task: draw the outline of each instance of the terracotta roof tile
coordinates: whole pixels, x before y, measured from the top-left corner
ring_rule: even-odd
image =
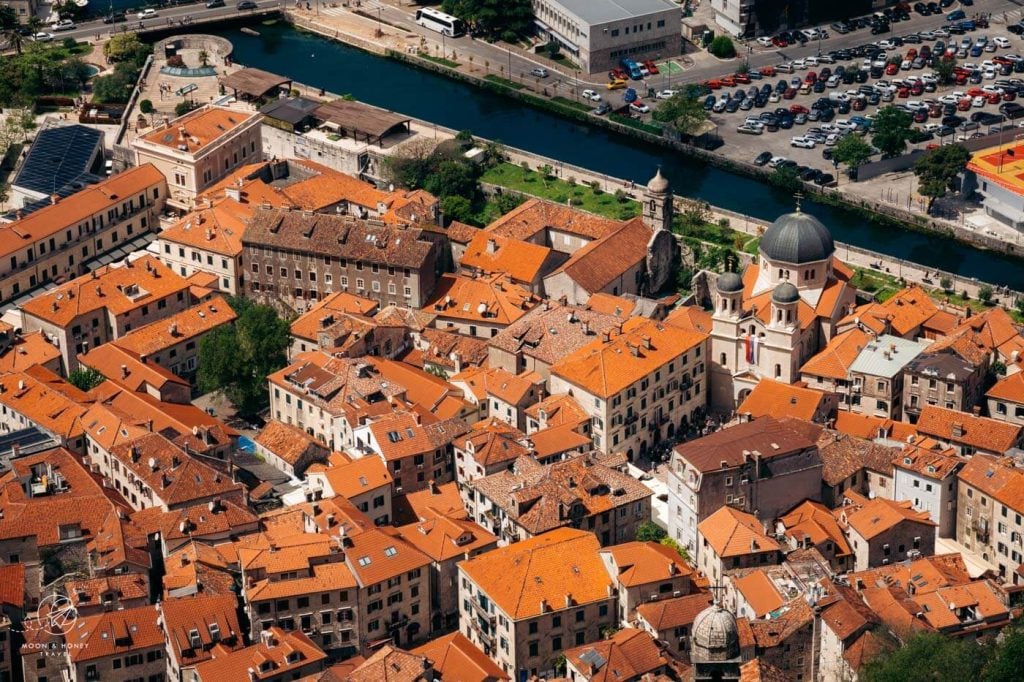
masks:
[[[256,679],[260,680],[289,675],[289,671],[297,670],[310,665],[322,665],[327,656],[307,637],[299,631],[286,631],[273,626],[267,631],[274,642],[273,647],[262,641],[231,653],[219,652],[210,660],[199,664],[196,668],[197,676],[203,680],[242,680],[251,679],[247,671],[252,668],[256,673]],[[264,672],[261,668],[261,663],[266,663],[270,668]],[[290,654],[296,659],[290,662],[286,659]]]
[[[389,462],[435,451],[446,447],[469,430],[468,425],[460,419],[438,420],[434,418],[424,418],[414,412],[394,412],[370,423],[369,428],[377,443],[382,457]]]
[[[448,226],[445,231],[447,236],[450,241],[460,244],[469,244],[481,229],[455,220],[453,220]]]
[[[232,323],[237,319],[237,315],[223,296],[217,295],[207,301],[177,313],[169,317],[133,330],[111,343],[145,358],[175,346],[200,337],[221,326]]]
[[[922,409],[916,427],[921,434],[934,437],[948,442],[964,444],[989,453],[1003,453],[1018,444],[1021,438],[1022,430],[1021,426],[940,407],[935,405],[925,405]]]
[[[408,508],[409,521],[418,520],[426,520],[440,516],[458,519],[464,519],[468,517],[457,483],[453,481],[440,485],[435,484],[424,489],[396,498],[395,503],[396,508],[400,500],[404,502],[404,506]]]
[[[978,453],[968,460],[958,474],[958,478],[963,482],[996,499],[1012,509],[1022,510],[1024,498],[1024,470],[1015,466],[1012,459],[992,456]]]
[[[519,353],[536,358],[550,365],[597,339],[605,332],[609,332],[621,325],[623,319],[610,313],[546,301],[500,332],[489,341],[490,345],[510,353]]]
[[[786,600],[774,583],[764,570],[756,569],[744,575],[733,576],[731,580],[737,592],[741,594],[752,610],[754,618],[762,618],[785,605]]]
[[[505,273],[515,282],[529,284],[536,282],[543,273],[545,264],[551,256],[552,250],[544,246],[521,240],[504,237],[492,232],[479,231],[468,244],[460,262],[461,267],[483,273]]]
[[[243,125],[255,116],[241,111],[214,106],[208,106],[171,121],[167,127],[161,127],[140,137],[139,141],[173,150],[179,150],[182,145],[187,147],[186,151],[193,155],[197,155],[221,138],[229,135],[237,128]]]
[[[564,655],[568,663],[583,674],[585,679],[591,682],[618,682],[622,680],[634,680],[666,668],[668,664],[668,660],[659,648],[654,639],[647,631],[631,628],[623,628],[610,637],[599,641],[565,650]],[[591,655],[596,653],[604,662],[599,666],[594,666]]]
[[[957,472],[962,467],[966,460],[957,456],[931,450],[908,444],[893,458],[893,465],[901,469],[914,472],[920,475],[940,481]]]
[[[499,273],[472,277],[461,275],[444,274],[439,278],[432,297],[423,308],[442,318],[448,318],[469,322],[482,322],[504,326],[514,323],[540,302],[539,298],[530,291],[514,283],[505,275]]]
[[[1024,404],[1024,372],[1017,372],[1013,374],[1001,379],[986,393],[986,397],[998,400],[1004,400],[1016,403]]]
[[[34,365],[48,365],[58,361],[61,356],[60,349],[48,340],[42,331],[25,334],[16,338],[11,346],[0,357],[0,374],[22,371]]]
[[[460,632],[456,632],[434,639],[419,647],[411,650],[414,655],[424,656],[432,662],[434,670],[444,680],[456,680],[460,682],[499,682],[510,679],[492,659],[485,654]]]
[[[591,240],[599,238],[622,223],[557,203],[531,198],[487,226],[486,231],[510,238],[524,240],[529,240],[545,230],[553,229],[584,237]]]
[[[104,595],[112,593],[116,596],[116,600],[120,602],[131,600],[143,600],[148,602],[149,596],[149,582],[146,575],[134,573],[68,580],[64,585],[69,599],[76,608],[80,610],[88,606],[99,606],[103,604]]]
[[[132,653],[138,653],[147,649],[162,649],[164,645],[163,633],[157,622],[158,613],[155,606],[143,606],[134,608],[117,610],[78,618],[74,627],[65,637],[68,647],[68,656],[75,665],[85,662],[117,655]]]
[[[269,420],[254,438],[255,443],[272,453],[289,464],[294,466],[304,454],[311,450],[317,452],[326,458],[328,452],[326,447],[299,427],[276,420]]]
[[[608,342],[599,338],[561,359],[551,367],[551,373],[598,397],[609,398],[664,366],[695,347],[701,347],[708,340],[708,335],[697,332],[687,332],[659,322],[642,318],[633,318],[622,324],[622,334],[612,334]]]
[[[257,580],[247,585],[246,598],[251,603],[313,595],[326,592],[353,589],[357,587],[357,583],[351,571],[344,562],[332,562],[319,564],[311,564],[305,569],[309,574],[294,578]]]
[[[867,469],[892,477],[892,459],[900,451],[895,448],[879,444],[869,440],[840,433],[825,431],[818,440],[819,453],[822,463],[822,480],[829,486],[838,485],[857,472],[863,469]]]
[[[750,621],[750,627],[753,633],[758,649],[766,649],[781,645],[791,636],[812,623],[815,617],[813,610],[802,595],[793,599],[780,609],[775,612],[776,616],[769,620],[758,620]]]
[[[763,377],[736,410],[740,415],[749,415],[755,419],[764,416],[797,418],[806,421],[813,421],[820,409],[825,396],[822,392],[799,385],[787,384]]]
[[[647,247],[654,231],[638,216],[577,250],[564,264],[544,279],[564,274],[589,294],[599,292],[647,258]]]
[[[549,395],[542,400],[526,408],[526,415],[549,427],[566,426],[576,427],[591,419],[573,396],[566,393]]]
[[[698,524],[698,534],[705,539],[720,559],[744,555],[781,551],[780,545],[772,538],[767,535],[762,525],[755,516],[731,507],[722,507]]]
[[[346,682],[425,682],[428,678],[425,656],[404,651],[386,643],[374,653],[348,676]]]
[[[82,420],[87,411],[90,401],[89,396],[43,366],[36,365],[25,370],[0,376],[0,403],[8,409],[22,415],[33,423],[67,442],[72,442],[83,434]]]
[[[636,609],[637,615],[657,631],[673,630],[676,628],[691,625],[698,614],[712,604],[713,598],[708,591],[679,597],[638,604]]]
[[[237,615],[237,597],[232,594],[217,595],[201,595],[168,599],[161,602],[159,607],[163,621],[162,625],[179,667],[192,666],[212,658],[215,644],[221,647],[219,654],[240,649],[243,645],[242,632]]]
[[[20,563],[0,565],[0,605],[10,606],[20,610],[24,609],[25,603],[25,594],[27,585],[25,577],[25,565]]]
[[[842,528],[855,530],[860,536],[869,541],[879,535],[906,523],[935,527],[936,523],[931,521],[929,511],[915,511],[911,501],[894,501],[882,498],[867,499],[848,490],[845,494],[844,505],[833,512]]]
[[[179,292],[183,292],[189,287],[188,283],[153,256],[147,254],[134,259],[130,257],[123,261],[98,268],[88,275],[84,275],[34,297],[24,304],[22,309],[27,314],[60,327],[65,327],[77,317],[105,309],[112,315],[121,315]]]
[[[917,429],[911,424],[873,416],[844,411],[839,411],[836,416],[835,428],[838,432],[859,438],[871,440],[882,438],[894,441],[905,442],[912,436],[917,436]]]
[[[373,585],[418,568],[423,568],[431,563],[431,559],[413,545],[402,538],[397,531],[389,528],[369,528],[360,532],[348,535],[352,545],[346,548],[346,562],[361,587]]]
[[[598,292],[591,295],[587,302],[586,308],[592,311],[613,316],[621,320],[624,320],[632,317],[632,313],[636,306],[635,302],[620,296],[609,294],[602,292]],[[705,331],[710,332],[710,327],[707,329],[698,329],[698,331]],[[707,319],[710,320],[710,314]]]
[[[175,223],[160,232],[159,241],[180,246],[188,246],[200,250],[234,258],[242,252],[242,236],[245,230],[246,222],[251,216],[253,207],[243,202],[224,197],[215,201],[200,205]]]
[[[887,565],[849,574],[849,584],[858,591],[871,588],[890,585],[923,594],[944,586],[965,584],[971,581],[967,567],[961,554],[953,553],[924,557],[910,561]]]
[[[860,670],[863,665],[885,650],[886,646],[880,638],[871,631],[867,631],[862,634],[847,647],[843,653],[843,659],[852,670]]]
[[[567,595],[571,595],[572,605],[582,605],[609,600],[612,583],[598,555],[599,543],[593,533],[567,528],[561,528],[481,555],[460,564],[460,569],[504,612],[517,621],[541,614],[542,602],[552,609],[565,609]]]
[[[460,518],[451,518],[438,514],[431,518],[397,528],[403,539],[436,562],[442,562],[459,557],[467,557],[475,552],[496,548],[498,538],[474,522]]]
[[[147,163],[117,174],[95,185],[90,185],[66,198],[31,213],[22,219],[0,226],[0,256],[7,256],[15,253],[26,245],[52,237],[92,216],[116,209],[124,202],[135,199],[151,187],[166,184],[163,175],[154,165]]]
[[[809,359],[801,368],[800,373],[830,378],[837,380],[847,380],[850,367],[861,351],[873,337],[859,328],[855,328],[835,336],[829,341],[825,349]]]
[[[693,570],[673,548],[654,542],[641,542],[636,541],[611,546],[601,550],[601,554],[610,556],[618,572],[616,578],[618,582],[628,588],[658,582],[666,581],[682,575],[693,575]]]
[[[377,311],[378,305],[375,301],[357,296],[344,291],[337,291],[327,295],[321,300],[317,302],[305,313],[296,318],[291,324],[290,330],[292,335],[316,342],[319,330],[325,328],[325,320],[338,315],[349,314],[363,316],[373,316]]]
[[[702,472],[715,471],[725,468],[741,466],[745,460],[744,452],[759,451],[763,457],[772,457],[791,453],[814,447],[817,434],[821,432],[821,427],[792,420],[766,417],[749,422],[745,422],[675,447],[673,457],[678,458]]]
[[[827,541],[834,543],[836,557],[852,555],[852,551],[847,540],[835,518],[826,506],[818,502],[807,500],[779,519],[779,523],[784,527],[786,535],[796,540],[802,545],[804,540],[808,540],[815,546],[820,545]]]
[[[792,682],[793,678],[788,673],[760,658],[754,658],[743,664],[740,668],[740,675],[739,682]]]
[[[174,374],[160,364],[144,362],[137,354],[114,343],[107,343],[96,347],[78,356],[79,363],[98,372],[112,382],[130,391],[137,392],[146,392],[148,386],[162,392],[168,385],[175,384],[190,389],[189,382]]]
[[[351,499],[373,490],[393,484],[393,479],[385,464],[379,457],[369,456],[355,459],[350,463],[332,467],[325,470],[324,475],[335,494]]]

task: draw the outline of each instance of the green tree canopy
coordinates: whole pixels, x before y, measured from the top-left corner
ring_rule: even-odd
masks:
[[[970,156],[969,152],[962,145],[953,144],[941,146],[926,152],[915,164],[914,171],[919,180],[918,193],[929,198],[928,210],[930,211],[935,200],[945,195],[950,190],[955,189],[955,182],[958,176],[965,168]]]
[[[444,0],[441,7],[443,11],[461,18],[473,28],[492,38],[500,38],[510,43],[530,33],[533,23],[533,10],[530,0]]]
[[[254,303],[243,298],[231,298],[230,303],[238,316],[233,326],[222,326],[207,334],[200,342],[197,379],[200,390],[205,392],[220,390],[233,402],[239,413],[245,416],[255,415],[268,405],[266,377],[287,364],[286,350],[289,344],[289,325],[271,307]]]
[[[863,138],[858,135],[851,134],[844,137],[836,144],[834,151],[834,159],[840,163],[844,163],[851,169],[855,169],[867,161],[870,157],[874,150]]]
[[[637,526],[635,536],[635,541],[644,542],[650,541],[655,542],[660,542],[663,538],[667,537],[666,531],[652,521],[645,521]]]
[[[730,37],[723,35],[719,35],[714,38],[708,48],[708,51],[713,55],[722,59],[733,58],[736,54],[736,49]]]
[[[911,116],[906,112],[893,106],[885,106],[878,111],[873,122],[873,135],[872,139],[874,146],[880,150],[885,157],[892,157],[901,154],[906,146],[906,142],[910,135],[912,120]]]
[[[940,84],[945,85],[952,83],[953,79],[953,75],[957,65],[955,57],[944,57],[936,55],[932,61],[933,70],[939,80]]]
[[[136,33],[118,33],[110,37],[103,47],[103,54],[112,62],[134,61],[140,63],[144,61],[150,50],[148,46],[141,42]]]
[[[701,102],[687,92],[680,92],[662,103],[656,108],[652,116],[657,121],[669,124],[685,135],[691,135],[697,132],[702,124],[707,120],[708,114]]]
[[[106,378],[99,372],[92,368],[82,366],[77,369],[68,375],[68,382],[83,391],[88,391],[103,382]]]

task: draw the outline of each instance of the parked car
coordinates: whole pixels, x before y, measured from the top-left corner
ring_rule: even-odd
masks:
[[[157,10],[152,8],[147,8],[137,13],[137,19],[142,20],[156,18],[158,15]]]
[[[632,112],[637,113],[645,114],[650,112],[650,107],[646,104],[639,100],[630,103],[629,107]]]
[[[530,71],[530,75],[539,78],[546,78],[549,76],[549,72],[545,68],[541,67],[535,67]],[[244,3],[239,3],[240,5]],[[256,4],[252,3],[254,5]],[[241,9],[241,7],[238,8]]]
[[[799,148],[810,149],[815,148],[816,144],[812,139],[804,136],[799,136],[791,138],[791,146]]]
[[[257,3],[252,0],[244,0],[236,5],[236,9],[239,11],[246,10],[254,10],[258,9]]]
[[[38,32],[32,36],[32,39],[37,42],[48,42],[53,40],[54,36],[53,34],[46,32]]]
[[[676,90],[667,89],[659,91],[655,95],[657,99],[669,99],[673,97],[677,94]]]
[[[584,89],[581,94],[584,98],[593,101],[601,101],[601,95],[595,91],[591,89]]]
[[[214,8],[225,7],[225,0],[208,0],[205,6],[210,9]]]
[[[76,24],[69,19],[60,19],[51,26],[51,31],[59,32],[73,30],[76,28]]]

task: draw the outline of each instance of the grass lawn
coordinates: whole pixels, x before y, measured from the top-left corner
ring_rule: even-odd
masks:
[[[518,192],[564,204],[571,200],[574,206],[582,210],[615,219],[627,219],[638,215],[640,211],[639,203],[631,200],[619,201],[614,195],[599,190],[595,192],[592,188],[586,185],[570,184],[564,180],[552,178],[547,180],[537,171],[525,171],[520,167],[506,162],[488,169],[481,178],[482,182],[498,185]]]
[[[485,80],[507,87],[517,90],[522,90],[525,86],[521,84],[494,74],[489,74],[484,77]]]
[[[757,255],[759,247],[760,241],[760,237],[754,237],[749,240],[743,247],[743,251],[748,254]]]
[[[857,288],[874,294],[879,303],[889,299],[902,288],[897,278],[889,274],[866,268],[854,268],[854,275],[850,283]]]
[[[564,97],[560,96],[554,96],[552,101],[566,106],[588,112],[593,108],[588,104]]]

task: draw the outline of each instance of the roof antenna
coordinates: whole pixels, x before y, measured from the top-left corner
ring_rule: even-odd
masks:
[[[804,195],[800,191],[794,192],[794,197],[796,205],[796,212],[799,213],[801,212],[801,202]]]

